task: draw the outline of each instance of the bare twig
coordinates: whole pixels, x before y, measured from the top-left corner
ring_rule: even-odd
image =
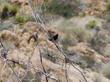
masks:
[[[53,77],[47,73],[44,72],[40,70],[35,68],[32,64],[30,61],[31,65],[29,66],[34,69],[36,73],[37,72],[39,71],[40,72],[48,78],[53,80],[57,82],[59,82],[59,80]]]
[[[4,52],[5,51],[3,51],[2,55],[3,53],[2,57],[4,58],[6,64],[8,65],[15,75],[19,82],[21,82],[21,81],[12,67],[8,62],[7,56],[8,54],[8,52],[6,52],[7,51],[2,42],[0,38],[0,43],[3,49],[4,50],[6,51]],[[17,62],[10,60],[11,61],[15,63],[17,63]]]
[[[40,48],[39,48],[40,60],[44,73],[46,73],[46,69],[44,68],[42,58],[42,54]],[[45,75],[46,81],[47,82],[48,82],[48,79]]]
[[[74,62],[70,60],[62,49],[55,43],[54,43],[58,50],[63,54],[67,61],[68,59],[70,63],[74,68],[80,72],[83,77],[85,81],[86,82],[88,82],[82,71],[77,68],[73,63]]]
[[[78,70],[83,77],[85,81],[86,82],[87,82],[87,80],[84,75],[82,71],[77,68],[72,62],[71,65],[77,70]]]
[[[8,62],[9,61],[7,61],[6,60],[7,64],[13,72],[16,77],[18,81],[18,82],[22,82],[19,78],[19,77],[16,72],[15,72],[13,68]]]
[[[32,0],[28,0],[28,2],[32,11],[32,14],[35,20],[36,24],[40,25],[41,27],[44,32],[47,32],[47,28],[46,30],[45,25],[41,19],[39,15],[40,14],[38,14],[35,12],[34,11],[32,3]],[[39,23],[39,21],[40,21],[40,22]]]
[[[29,4],[33,12],[32,13],[35,20],[37,24],[39,24],[44,31],[45,32],[47,33],[47,36],[49,36],[49,34],[46,28],[44,27],[46,27],[44,23],[42,22],[43,20],[42,21],[39,15],[36,16],[36,14],[33,9],[32,5],[31,0],[27,0],[29,1]],[[65,58],[66,59],[67,59],[71,62],[72,62],[72,63],[69,63],[76,69],[80,72],[83,77],[85,81],[86,82],[87,82],[87,80],[84,75],[79,69],[75,67],[73,63],[67,56],[63,50],[62,51],[62,47],[61,49],[57,44],[53,42],[54,44],[61,53],[62,53]],[[39,19],[40,21],[41,22],[38,21]],[[66,74],[66,76],[67,76],[67,75]]]
[[[64,81],[69,82],[68,79],[67,67],[66,57],[65,60],[65,76],[66,80]]]

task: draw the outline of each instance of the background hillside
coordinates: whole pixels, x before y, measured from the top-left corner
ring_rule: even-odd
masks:
[[[110,0],[0,0],[0,82],[110,82]]]

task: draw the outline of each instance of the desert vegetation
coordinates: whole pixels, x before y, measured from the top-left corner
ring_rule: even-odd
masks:
[[[109,71],[110,65],[110,28],[110,0],[0,0],[0,82],[110,82],[110,69]]]

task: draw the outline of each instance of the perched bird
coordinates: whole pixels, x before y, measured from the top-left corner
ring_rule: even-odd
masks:
[[[59,37],[58,33],[54,32],[56,31],[48,30],[48,34],[49,38],[48,39],[53,42],[57,42]]]

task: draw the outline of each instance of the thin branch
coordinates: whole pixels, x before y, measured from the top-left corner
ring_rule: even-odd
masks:
[[[46,30],[45,25],[38,14],[36,16],[36,12],[34,12],[34,9],[32,5],[32,0],[28,0],[29,5],[32,11],[32,14],[35,20],[36,24],[39,24],[44,32],[47,32],[47,28]],[[39,20],[41,21],[38,21]]]
[[[43,24],[43,22],[38,23],[40,22],[37,21],[37,19],[41,21],[42,21],[39,15],[36,16],[36,14],[33,9],[32,5],[31,0],[28,0],[30,7],[31,7],[33,16],[37,24],[40,24],[40,25],[44,31],[45,32],[47,33],[47,36],[49,36],[49,34],[46,28],[45,29],[45,24]],[[67,56],[63,50],[62,51],[62,47],[61,49],[57,44],[53,42],[54,44],[61,53],[62,53],[66,60],[67,58],[69,61],[73,63]],[[87,80],[82,72],[74,66],[75,65],[70,63],[73,67],[79,71],[83,77],[85,81],[86,82],[87,82]]]
[[[78,70],[83,77],[85,81],[86,82],[87,82],[87,80],[84,75],[82,71],[76,67],[72,62],[71,65],[77,70]]]
[[[66,80],[64,81],[69,82],[68,79],[67,67],[66,57],[65,60],[65,70],[64,68],[65,72],[65,78]]]
[[[70,63],[74,68],[80,72],[83,77],[85,81],[86,82],[88,82],[82,71],[80,70],[76,67],[75,66],[73,63],[74,62],[70,60],[62,49],[55,43],[54,43],[58,50],[63,54],[66,59],[70,61]]]
[[[19,77],[16,73],[11,65],[10,65],[6,60],[7,64],[13,72],[16,77],[18,81],[18,82],[22,82],[19,78]]]
[[[43,65],[42,56],[41,50],[39,48],[40,60],[44,73],[46,73],[46,70]],[[48,82],[48,79],[45,75],[46,81],[47,82]]]
[[[3,55],[2,56],[5,60],[5,62],[11,69],[15,75],[19,82],[21,82],[21,81],[12,67],[8,62],[8,61],[7,57],[8,53],[1,40],[0,38],[0,43],[3,49],[4,50],[6,50],[2,52]],[[15,63],[17,63],[16,61]],[[11,60],[10,59],[10,61],[11,61]],[[14,62],[14,61],[13,60],[13,62]]]
[[[40,70],[35,68],[32,64],[32,62],[29,63],[31,63],[30,67],[34,69],[36,73],[37,72],[39,71],[40,72],[48,78],[56,81],[57,82],[59,82],[59,80],[53,77],[47,73],[44,72]]]

